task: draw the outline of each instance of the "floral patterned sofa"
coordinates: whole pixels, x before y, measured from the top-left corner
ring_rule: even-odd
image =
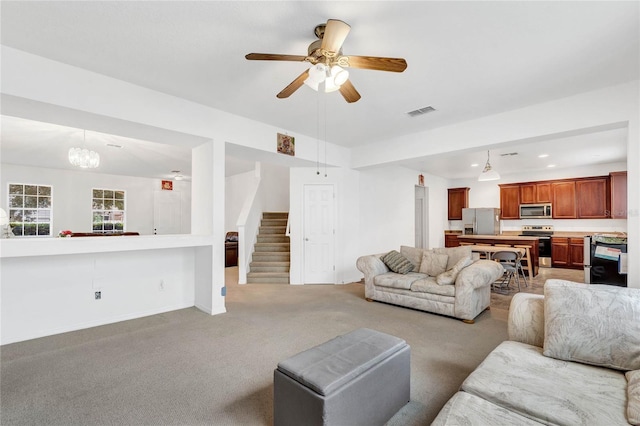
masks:
[[[445,405],[432,424],[436,426],[451,425],[640,425],[640,289],[625,288],[605,285],[589,285],[560,280],[549,280],[545,283],[544,296],[522,293],[514,295],[510,307],[508,324],[509,340],[499,345],[463,383],[459,391]]]
[[[470,247],[423,249],[401,246],[400,252],[362,256],[357,261],[357,267],[364,274],[365,288],[365,296],[368,301],[374,300],[458,318],[468,323],[473,323],[476,316],[489,307],[490,301],[491,284],[504,273],[501,264],[487,260],[473,260]],[[384,258],[396,256],[390,260]],[[391,268],[400,271],[395,273]]]

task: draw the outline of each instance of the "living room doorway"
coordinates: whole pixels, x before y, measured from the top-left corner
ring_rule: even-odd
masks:
[[[428,188],[417,184],[415,187],[415,248],[427,248],[428,244]]]
[[[333,184],[309,184],[304,186],[304,221],[303,225],[304,233],[304,255],[304,275],[303,279],[305,284],[335,284],[335,248],[334,244],[335,236],[335,188]]]

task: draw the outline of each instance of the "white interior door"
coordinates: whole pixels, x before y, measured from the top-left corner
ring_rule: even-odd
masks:
[[[179,192],[163,190],[154,192],[154,235],[181,234],[181,197]]]
[[[335,228],[334,224],[335,218],[335,195],[334,185],[328,184],[324,185],[304,185],[304,284],[335,284],[335,265],[334,252]]]

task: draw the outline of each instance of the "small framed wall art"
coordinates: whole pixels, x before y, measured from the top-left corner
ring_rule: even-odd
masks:
[[[295,156],[295,138],[291,136],[285,134],[277,133],[277,152],[291,156]]]
[[[173,182],[170,180],[162,180],[162,182],[161,186],[162,190],[172,190],[173,188]]]

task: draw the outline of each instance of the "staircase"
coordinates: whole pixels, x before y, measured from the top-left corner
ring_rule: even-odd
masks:
[[[290,246],[289,237],[285,235],[288,216],[288,212],[263,212],[263,216],[256,243],[247,275],[247,283],[289,284],[290,252]]]

